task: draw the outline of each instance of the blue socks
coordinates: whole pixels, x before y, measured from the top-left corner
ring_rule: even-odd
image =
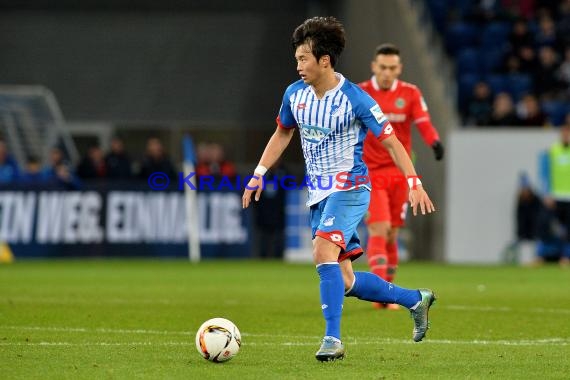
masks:
[[[318,264],[317,269],[320,279],[320,295],[322,311],[326,322],[326,327],[325,336],[331,336],[340,339],[340,324],[342,311],[342,307],[344,299],[344,283],[340,266],[337,262]]]
[[[362,300],[384,303],[393,303],[401,305],[409,309],[417,305],[421,300],[421,296],[418,290],[405,289],[397,286],[384,280],[375,274],[367,272],[354,272],[355,280],[353,287],[346,293],[346,296],[354,296]]]

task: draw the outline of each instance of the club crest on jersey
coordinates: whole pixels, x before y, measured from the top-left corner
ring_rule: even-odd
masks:
[[[301,128],[301,135],[304,140],[311,143],[316,144],[323,140],[331,131],[330,129],[314,126],[306,124],[300,124]]]
[[[405,100],[402,98],[397,98],[395,101],[395,106],[400,109],[404,108],[406,104]]]
[[[371,113],[379,124],[381,124],[387,120],[379,106],[377,104],[370,108]]]
[[[343,111],[344,113],[344,107],[340,107],[339,105],[332,105],[330,109],[330,116],[332,117],[339,116]]]

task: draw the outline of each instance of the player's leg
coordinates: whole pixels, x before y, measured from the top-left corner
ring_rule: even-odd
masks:
[[[310,212],[313,240],[313,258],[320,280],[320,294],[322,310],[326,325],[325,330],[325,336],[330,336],[340,340],[340,320],[343,300],[340,294],[343,290],[343,286],[342,275],[337,261],[341,247],[331,241],[331,233],[334,231],[328,231],[324,224],[329,224],[328,220],[334,220],[335,216],[328,214],[325,210],[325,206],[330,199],[327,198],[318,204],[311,207]]]
[[[388,261],[387,270],[387,275],[385,279],[390,282],[393,282],[397,271],[399,259],[398,254],[398,246],[397,242],[399,229],[404,226],[408,207],[408,196],[409,192],[405,177],[396,177],[399,179],[393,181],[387,192],[390,205],[390,214],[391,228],[388,233],[386,248]]]
[[[566,267],[570,266],[570,202],[563,201],[556,202],[557,217],[562,225],[566,231],[563,242],[562,253],[560,258],[559,263],[562,267]]]
[[[325,335],[321,346],[316,354],[316,358],[321,361],[328,361],[343,358],[345,350],[340,340],[340,325],[345,286],[338,260],[341,248],[345,257],[351,253],[346,251],[345,237],[350,240],[355,231],[367,208],[369,200],[369,192],[365,189],[338,192],[332,194],[316,208],[311,208],[311,221],[313,228],[313,254],[320,280],[321,307],[326,323]],[[358,252],[352,252],[361,254],[363,249]]]
[[[387,241],[390,228],[390,221],[389,204],[386,184],[381,181],[384,177],[379,174],[371,175],[373,189],[371,195],[370,203],[365,221],[368,233],[367,249],[366,253],[370,271],[374,273],[382,278],[386,279],[388,266],[387,245]],[[385,306],[375,302],[374,306],[379,308]]]
[[[342,275],[338,262],[340,247],[333,243],[317,235],[313,241],[313,255],[320,281],[320,296],[322,312],[326,323],[325,330],[325,336],[333,337],[340,340],[340,324],[342,309],[344,290]]]
[[[428,313],[431,306],[436,298],[434,292],[428,289],[409,289],[397,286],[384,280],[375,274],[368,272],[354,272],[351,264],[349,260],[343,260],[341,264],[342,275],[346,291],[344,295],[348,297],[353,296],[363,300],[374,302],[385,303],[398,304],[410,309],[411,314],[414,321],[413,336],[413,340],[417,342],[422,340],[426,333],[428,328]]]
[[[387,259],[387,273],[385,279],[389,282],[394,282],[395,277],[397,270],[399,261],[398,250],[398,234],[400,227],[404,226],[408,204],[408,188],[404,177],[399,174],[391,181],[391,185],[387,189],[390,211],[391,228],[388,232],[388,236],[386,245]],[[386,308],[390,310],[399,310],[398,304],[386,304]]]
[[[388,260],[386,280],[389,282],[393,282],[397,271],[399,261],[398,252],[398,246],[397,241],[398,237],[399,229],[398,227],[392,227],[388,233],[387,248],[387,256]]]
[[[389,231],[386,245],[387,255],[387,270],[385,279],[389,282],[394,283],[395,276],[397,271],[399,259],[398,256],[398,249],[397,240],[398,236],[399,228],[393,226]],[[399,304],[389,303],[384,305],[386,310],[400,310]]]
[[[388,266],[387,244],[390,228],[390,221],[381,221],[371,222],[366,220],[368,235],[367,250],[366,255],[370,270],[372,272],[385,279],[386,279]]]
[[[344,346],[340,339],[340,327],[342,312],[344,289],[344,283],[339,265],[337,259],[340,251],[340,247],[333,243],[317,235],[313,241],[313,254],[320,280],[320,297],[322,313],[325,320],[325,334],[320,347],[315,355],[316,359],[320,361],[330,361],[343,358],[345,353]]]

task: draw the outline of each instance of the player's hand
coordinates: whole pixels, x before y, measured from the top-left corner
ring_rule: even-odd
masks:
[[[418,215],[417,214],[418,205],[420,209],[423,216],[427,213],[435,212],[435,208],[427,193],[420,184],[411,189],[409,195],[409,199],[412,209],[414,216]]]
[[[543,202],[544,206],[548,209],[553,210],[556,208],[556,201],[550,196],[545,196],[543,200]]]
[[[443,159],[444,155],[444,148],[440,141],[436,141],[432,144],[432,148],[434,152],[435,158],[435,159],[439,161],[439,160]]]
[[[244,209],[248,207],[251,201],[251,196],[255,191],[255,201],[259,201],[261,193],[263,189],[263,176],[255,172],[252,177],[249,181],[244,192],[242,199],[242,206]]]

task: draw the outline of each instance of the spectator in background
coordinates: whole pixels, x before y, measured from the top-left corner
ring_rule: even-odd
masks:
[[[560,227],[557,232],[555,238],[561,239],[559,265],[566,266],[570,265],[570,124],[566,124],[560,128],[560,141],[552,145],[546,153],[542,156],[541,165],[541,174],[543,198],[546,214],[555,218]],[[552,225],[549,216],[543,219],[543,230],[552,231],[552,229],[547,227]],[[541,238],[545,248],[553,239],[545,240],[552,234],[547,234]],[[544,257],[539,257],[539,260],[544,260]]]
[[[485,82],[478,82],[473,89],[473,94],[467,108],[467,123],[472,125],[483,126],[488,125],[492,111],[492,104],[491,91],[489,85]]]
[[[537,99],[534,95],[530,94],[526,94],[517,105],[516,112],[518,117],[520,121],[520,126],[538,126],[538,127],[547,125],[547,118],[545,113],[543,112]]]
[[[474,21],[483,24],[504,19],[508,16],[507,15],[501,3],[501,0],[476,0],[472,2],[470,18]]]
[[[556,25],[554,21],[550,15],[545,14],[539,18],[539,27],[537,32],[535,36],[535,47],[540,48],[548,46],[554,49],[560,48],[559,47],[556,30]]]
[[[264,177],[267,184],[262,196],[259,201],[254,203],[255,218],[257,229],[259,234],[257,248],[258,246],[260,258],[282,259],[284,255],[286,234],[285,233],[286,222],[285,220],[286,192],[283,186],[279,185],[279,180],[288,174],[287,170],[280,159],[274,166],[269,169]]]
[[[34,185],[44,183],[47,181],[45,174],[41,171],[41,164],[39,160],[36,156],[30,156],[27,161],[26,168],[22,174],[20,178],[20,182],[26,184]]]
[[[570,45],[565,49],[564,56],[564,60],[561,64],[556,74],[558,78],[566,88],[567,95],[570,95]]]
[[[85,179],[106,178],[106,167],[104,159],[103,152],[99,145],[93,145],[89,147],[87,155],[84,157],[78,166],[77,171],[77,175],[81,178]]]
[[[516,114],[512,98],[509,93],[501,92],[496,95],[493,104],[493,110],[489,120],[489,125],[494,126],[517,126],[521,124]]]
[[[502,73],[507,74],[520,74],[521,72],[521,64],[520,60],[518,56],[514,54],[509,54],[503,63]]]
[[[199,176],[217,176],[236,177],[236,172],[235,165],[230,161],[225,158],[225,152],[223,146],[218,143],[199,143],[197,150],[197,159],[196,174]]]
[[[516,214],[517,224],[517,241],[530,240],[534,240],[537,236],[537,222],[541,209],[541,200],[532,188],[526,174],[520,175]]]
[[[557,34],[560,42],[562,46],[569,47],[570,45],[570,0],[563,0],[560,5],[559,19],[557,23]]]
[[[519,59],[521,71],[532,75],[536,72],[537,68],[536,54],[532,46],[526,45],[518,49],[517,55]]]
[[[19,176],[19,169],[18,165],[14,159],[8,154],[8,148],[6,142],[0,138],[0,184],[6,184],[11,183],[17,180]]]
[[[165,173],[169,178],[176,178],[176,172],[174,167],[164,150],[162,143],[158,137],[152,137],[147,140],[146,152],[142,163],[139,175],[141,178],[148,179],[151,174],[157,172]]]
[[[82,185],[71,169],[70,165],[65,158],[63,151],[58,147],[53,147],[50,153],[50,164],[42,169],[42,175],[47,182],[66,189],[79,189]]]
[[[534,85],[535,93],[540,97],[555,98],[560,93],[564,86],[560,80],[558,74],[557,56],[555,50],[549,46],[545,46],[539,49],[539,56],[538,67],[534,75]]]
[[[537,19],[540,19],[546,16],[552,18],[557,18],[558,13],[561,0],[535,0],[537,9],[536,16]]]
[[[528,25],[526,20],[522,19],[519,19],[514,22],[509,38],[509,43],[511,51],[515,52],[520,50],[524,46],[530,46],[534,43],[534,39],[529,30]]]
[[[505,10],[512,18],[524,21],[533,18],[535,13],[535,0],[502,0],[501,2]]]
[[[130,178],[132,174],[131,167],[131,162],[125,151],[123,140],[119,137],[116,136],[111,139],[110,147],[110,151],[105,158],[105,165],[107,176],[108,178],[119,179]]]

